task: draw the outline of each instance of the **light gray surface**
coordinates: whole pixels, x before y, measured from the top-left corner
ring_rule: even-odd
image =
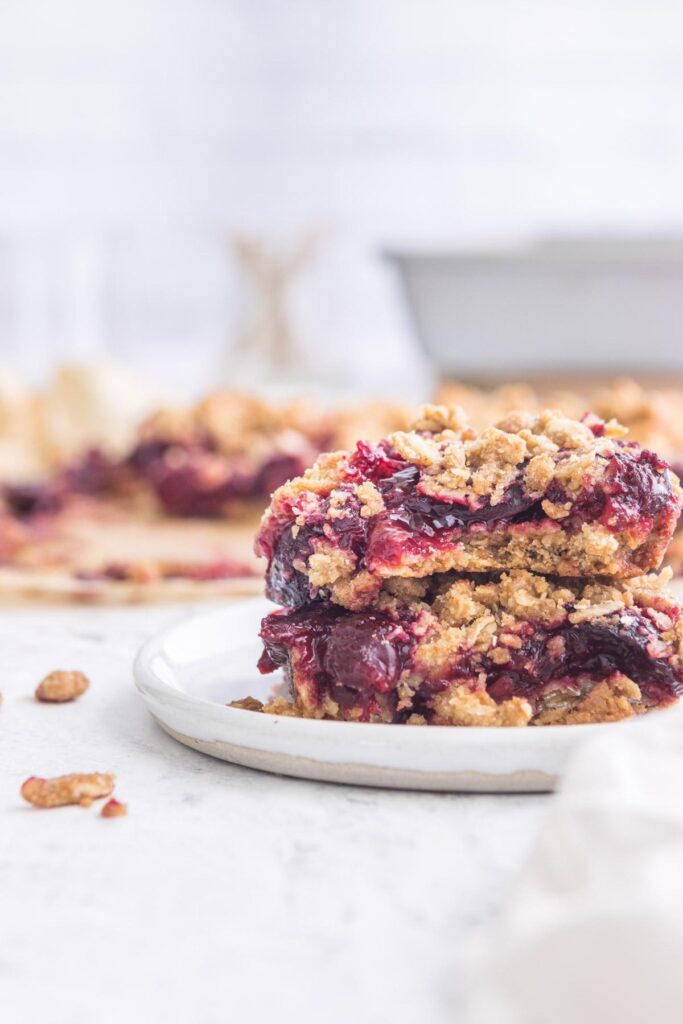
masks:
[[[177,607],[134,610],[72,609],[7,613],[3,616],[3,704],[0,714],[0,978],[4,1018],[13,1023],[48,1021],[53,1024],[115,1024],[163,1019],[191,1024],[224,1024],[225,1020],[347,1021],[351,1020],[452,1021],[464,978],[463,957],[474,934],[495,914],[536,833],[548,797],[435,795],[350,788],[281,778],[231,766],[183,748],[154,725],[133,688],[130,665],[135,649],[150,633],[182,614]],[[37,811],[23,804],[17,792],[25,776],[100,769],[117,772],[119,797],[130,804],[127,819],[102,820],[97,807]],[[38,705],[30,697],[41,674],[59,666],[79,668],[91,675],[92,689],[77,703],[63,707]]]

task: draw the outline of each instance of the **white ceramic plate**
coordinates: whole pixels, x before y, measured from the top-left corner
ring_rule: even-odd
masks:
[[[150,712],[163,729],[185,745],[230,762],[280,774],[350,784],[446,791],[545,791],[553,788],[569,756],[580,743],[615,728],[638,728],[641,719],[627,723],[536,728],[485,728],[417,727],[310,720],[272,716],[226,707],[226,702],[249,695],[265,700],[278,680],[273,676],[260,676],[255,667],[261,649],[257,634],[261,617],[274,607],[262,599],[251,599],[195,615],[165,630],[145,644],[136,658],[134,669],[136,684]]]

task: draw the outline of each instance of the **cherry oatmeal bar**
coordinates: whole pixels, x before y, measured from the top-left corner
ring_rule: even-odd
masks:
[[[392,723],[490,726],[564,724],[617,720],[674,702],[683,691],[683,626],[678,605],[665,589],[669,571],[628,580],[596,581],[546,578],[521,570],[499,575],[465,577],[452,573],[427,579],[387,580],[372,609],[354,612],[323,602],[296,609],[275,611],[263,620],[260,634],[265,648],[258,666],[264,674],[284,666],[293,701],[286,711],[306,717]]]
[[[510,413],[495,426],[476,434],[458,408],[427,406],[410,432],[397,431],[376,445],[359,442],[355,450],[324,455],[302,476],[276,490],[257,537],[257,553],[268,558],[267,594],[279,604],[296,608],[315,600],[330,601],[356,612],[374,605],[385,579],[424,577],[450,570],[478,573],[523,568],[548,575],[632,577],[659,567],[681,511],[681,488],[666,462],[650,451],[623,440],[624,428],[589,415],[579,422],[552,410],[540,414]]]

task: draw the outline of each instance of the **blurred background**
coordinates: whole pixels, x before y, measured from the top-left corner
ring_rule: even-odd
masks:
[[[193,396],[219,384],[288,390],[291,386],[416,398],[428,391],[437,373],[476,378],[582,368],[669,374],[678,370],[683,301],[683,188],[683,8],[666,0],[462,0],[338,0],[334,2],[254,0],[4,0],[0,6],[0,363],[36,385],[60,362],[108,357],[126,363],[162,389]]]

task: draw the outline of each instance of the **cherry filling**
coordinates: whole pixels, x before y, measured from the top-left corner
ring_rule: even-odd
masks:
[[[156,494],[165,511],[174,516],[212,518],[223,514],[227,501],[241,496],[245,480],[219,463],[219,458],[208,440],[199,442],[169,442],[159,439],[140,444],[129,456],[128,463],[147,483]]]
[[[628,613],[603,622],[585,622],[574,625],[567,625],[553,631],[535,630],[519,651],[511,651],[511,661],[501,668],[486,664],[488,693],[499,702],[513,696],[524,696],[533,700],[547,683],[555,679],[574,678],[584,675],[597,679],[606,679],[617,671],[637,682],[647,703],[656,704],[683,694],[683,681],[667,657],[651,653],[663,650],[663,645],[657,627],[641,613]]]
[[[2,488],[2,496],[10,514],[20,519],[28,519],[46,513],[54,513],[60,510],[63,505],[65,496],[63,488],[53,483],[37,484],[7,485]]]
[[[301,455],[285,453],[275,453],[263,464],[254,477],[252,490],[255,495],[268,497],[279,487],[291,478],[301,475],[308,466],[308,462]]]
[[[653,520],[672,504],[672,485],[668,464],[653,452],[633,444],[620,443],[620,447],[608,458],[604,476],[599,487],[585,488],[574,500],[570,515],[582,521],[596,521],[615,532],[630,530],[649,529]],[[546,496],[551,501],[560,503],[567,500],[567,494],[556,484],[551,484]]]
[[[184,517],[216,518],[225,513],[226,507],[231,501],[250,498],[265,497],[291,477],[301,474],[306,467],[305,460],[297,455],[277,452],[255,469],[220,455],[208,437],[199,441],[170,443],[162,440],[154,440],[140,444],[129,457],[128,465],[148,483],[169,515]]]
[[[114,492],[129,476],[130,470],[146,481],[168,513],[175,516],[213,518],[223,515],[230,501],[248,498],[264,498],[289,478],[301,474],[306,467],[306,460],[300,455],[277,452],[256,468],[219,456],[209,440],[177,443],[157,439],[139,444],[123,462],[113,461],[98,449],[93,449],[51,479],[43,482],[3,486],[0,495],[11,514],[23,519],[60,511],[69,496],[76,494],[99,495]]]
[[[228,475],[217,480],[213,473],[207,473],[201,459],[194,461],[190,459],[184,464],[160,467],[150,480],[158,498],[166,512],[173,516],[185,518],[215,518],[224,513],[227,503],[244,495],[238,475]]]
[[[115,461],[98,448],[91,448],[76,462],[67,467],[63,472],[62,479],[67,490],[77,493],[95,495],[109,492],[116,487],[118,476],[118,467]]]
[[[110,492],[115,485],[116,475],[116,464],[97,448],[87,451],[79,461],[68,466],[52,479],[43,482],[13,485],[9,484],[2,488],[1,494],[10,513],[20,519],[27,519],[44,514],[53,514],[61,510],[69,496],[77,494],[86,495],[95,495]]]
[[[414,615],[395,616],[378,612],[349,613],[325,603],[292,612],[278,611],[264,618],[260,634],[265,646],[258,667],[265,674],[283,665],[293,690],[306,688],[309,698],[319,705],[326,694],[345,709],[356,708],[364,718],[380,709],[394,721],[402,721],[412,712],[428,713],[428,698],[454,681],[469,680],[484,671],[488,693],[497,703],[518,695],[535,703],[548,683],[559,681],[570,686],[583,676],[602,681],[619,671],[639,684],[645,702],[653,707],[683,694],[683,681],[666,656],[657,628],[642,612],[630,612],[598,623],[586,622],[547,629],[530,621],[519,628],[522,645],[503,666],[470,651],[455,651],[448,678],[425,679],[415,693],[411,708],[397,712],[397,684],[406,670],[416,671],[414,656],[415,645]]]
[[[283,665],[291,682],[292,656],[295,660],[297,680],[305,680],[312,688],[315,701],[319,703],[324,692],[344,708],[359,708],[366,717],[381,707],[396,709],[396,687],[403,671],[410,666],[415,641],[409,629],[414,617],[407,614],[403,619],[380,612],[350,614],[326,604],[292,612],[274,612],[263,620],[260,635],[264,642],[264,651],[257,667],[264,675]]]

